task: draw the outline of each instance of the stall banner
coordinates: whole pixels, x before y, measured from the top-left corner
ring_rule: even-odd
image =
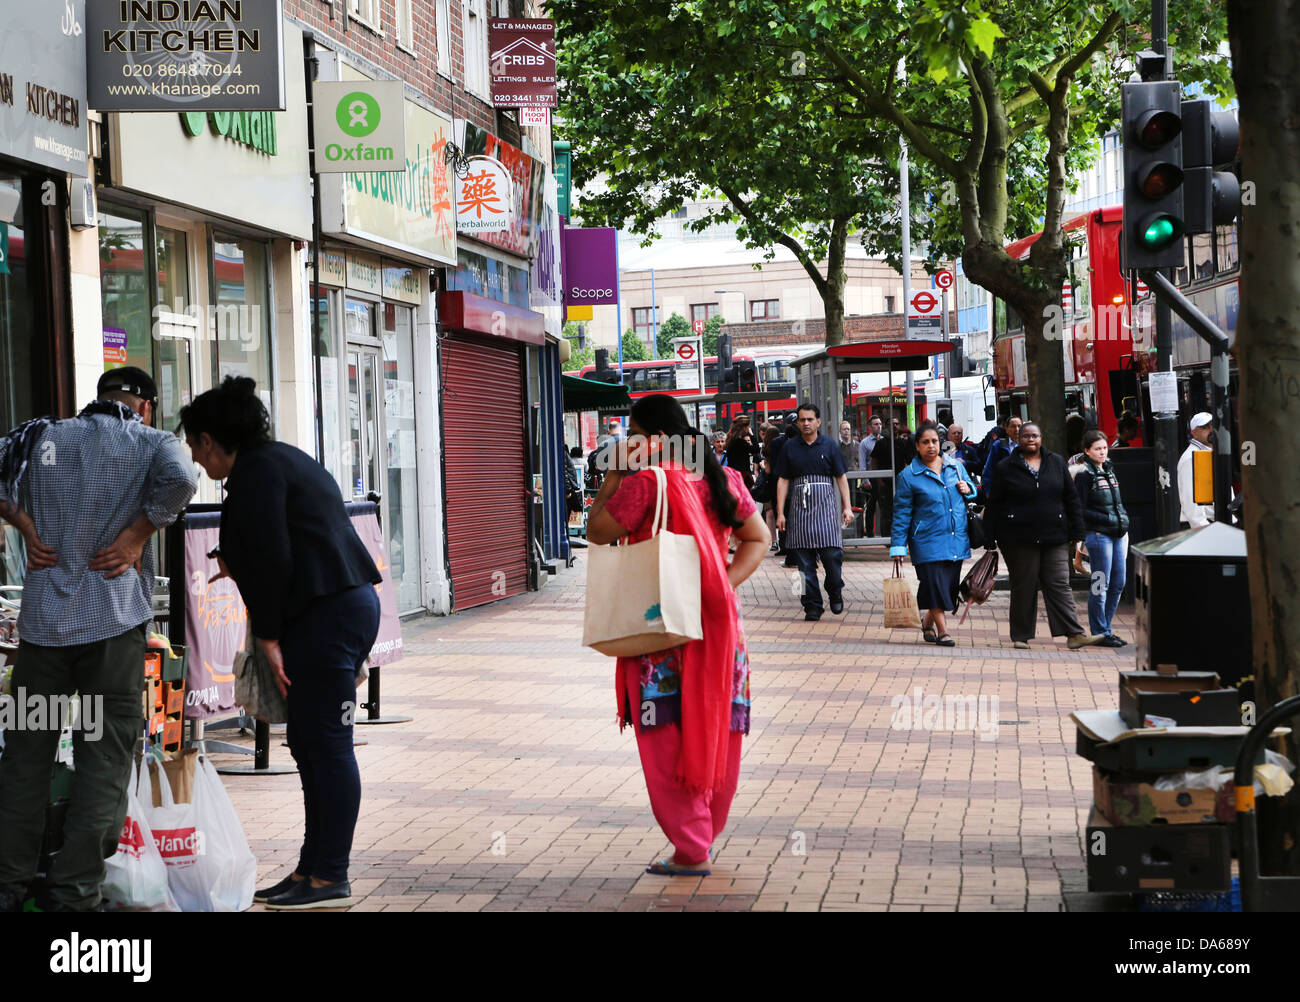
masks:
[[[231,714],[236,708],[234,675],[232,669],[235,656],[243,647],[247,626],[247,613],[234,582],[228,578],[211,581],[219,572],[217,561],[206,554],[219,545],[220,525],[211,524],[202,528],[192,528],[186,520],[184,540],[186,578],[185,599],[185,641],[188,652],[185,719],[198,720]]]
[[[463,151],[466,157],[487,156],[500,161],[509,172],[513,183],[512,205],[513,215],[508,230],[471,235],[476,239],[522,257],[532,258],[535,254],[543,216],[545,168],[538,161],[512,145],[470,123],[465,123],[465,141]]]
[[[555,22],[547,19],[490,18],[489,22],[490,72],[490,90],[493,106],[499,108],[541,107],[550,108],[557,106]]]
[[[90,106],[100,111],[282,111],[286,109],[285,72],[281,44],[282,1],[276,0],[89,0],[86,11],[86,50]]]
[[[375,586],[380,598],[381,615],[378,635],[370,653],[369,664],[378,666],[398,660],[403,656],[403,642],[396,604],[396,590],[391,575],[391,567],[387,559],[385,543],[377,514],[372,506],[368,512],[357,512],[349,505],[352,524],[374,560],[382,576],[382,582]]]

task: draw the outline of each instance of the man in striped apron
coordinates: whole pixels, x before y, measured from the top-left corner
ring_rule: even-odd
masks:
[[[842,530],[853,518],[846,469],[838,444],[819,433],[821,422],[819,408],[806,402],[798,410],[799,436],[788,441],[781,452],[777,466],[777,526],[787,532],[787,548],[795,556],[804,577],[803,605],[806,621],[817,621],[823,613],[822,595],[816,576],[818,557],[822,561],[825,587],[832,613],[842,614]]]

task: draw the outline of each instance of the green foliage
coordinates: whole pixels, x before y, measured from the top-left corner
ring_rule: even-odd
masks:
[[[622,361],[626,362],[633,361],[643,361],[650,360],[651,356],[646,345],[632,328],[624,331],[622,338]]]
[[[715,357],[718,353],[718,337],[721,327],[727,322],[720,314],[712,317],[705,322],[702,338],[702,350],[705,357]]]
[[[563,326],[562,335],[571,342],[572,348],[569,360],[563,363],[562,370],[566,372],[575,372],[586,366],[594,364],[594,352],[589,342],[585,348],[579,349],[578,340],[582,324],[574,322],[568,322]]]
[[[669,318],[661,323],[658,330],[657,343],[658,352],[661,359],[673,355],[673,346],[671,342],[673,338],[685,337],[689,335],[691,331],[690,323],[678,313],[673,313]]]

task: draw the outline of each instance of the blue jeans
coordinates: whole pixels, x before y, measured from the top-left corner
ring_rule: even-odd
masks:
[[[380,617],[380,602],[372,585],[366,584],[314,600],[300,617],[285,625],[281,640],[286,674],[290,680],[287,703],[287,741],[299,771],[304,800],[305,832],[296,872],[328,882],[347,880],[351,846],[361,800],[361,781],[353,747],[353,720],[359,712],[355,672],[364,662],[377,636]]]
[[[819,555],[824,569],[826,592],[832,602],[841,601],[842,583],[841,571],[843,550],[839,547],[817,549],[798,549],[792,550],[804,578],[804,587],[802,602],[805,611],[819,614],[823,612],[821,589],[818,584],[816,573]]]
[[[1112,634],[1113,617],[1126,582],[1126,560],[1128,545],[1127,533],[1119,539],[1091,531],[1085,541],[1089,553],[1092,578],[1089,594],[1088,610],[1090,630],[1093,635]]]

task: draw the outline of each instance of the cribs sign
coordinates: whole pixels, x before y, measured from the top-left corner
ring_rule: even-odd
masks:
[[[512,202],[513,182],[509,171],[499,160],[486,156],[475,156],[468,159],[469,168],[465,177],[456,176],[455,192],[457,230],[469,234],[508,231],[514,217]]]

